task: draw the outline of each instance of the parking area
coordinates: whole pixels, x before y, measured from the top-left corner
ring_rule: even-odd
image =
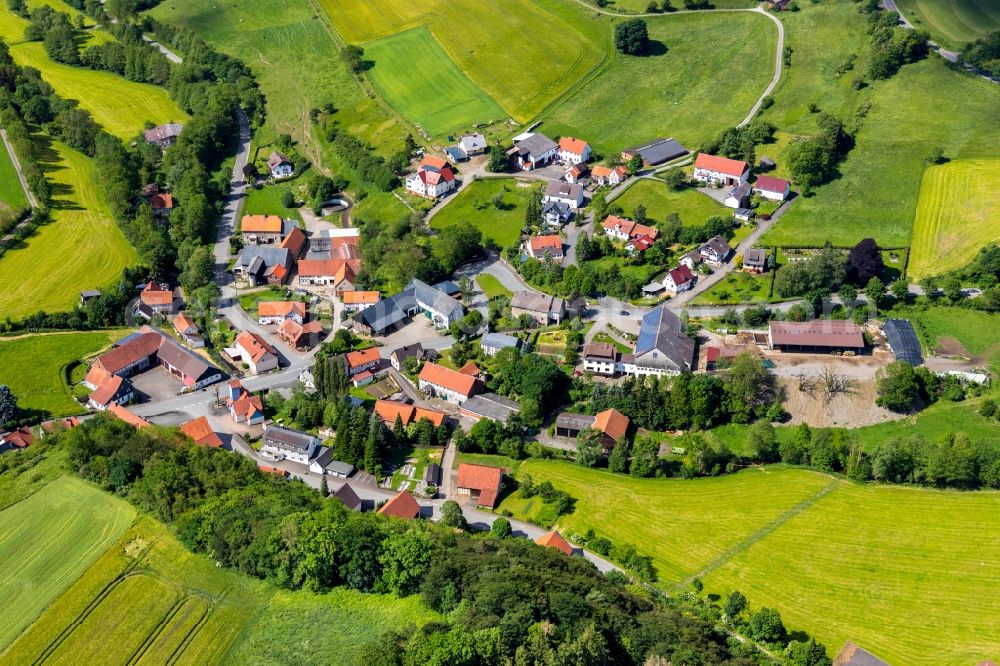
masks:
[[[144,372],[129,378],[135,388],[143,397],[143,401],[157,401],[171,399],[180,394],[185,385],[181,381],[159,365]]]
[[[451,336],[444,336],[439,333],[428,318],[421,315],[415,315],[410,322],[404,325],[396,331],[382,338],[376,338],[381,342],[380,355],[384,358],[388,358],[392,351],[398,348],[420,342],[425,349],[444,349],[450,347],[453,343]]]

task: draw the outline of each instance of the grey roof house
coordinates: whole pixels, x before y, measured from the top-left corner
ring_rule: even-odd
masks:
[[[464,308],[461,303],[446,293],[415,278],[403,291],[369,306],[354,316],[354,326],[369,334],[382,335],[411,316],[421,311],[439,328],[446,328],[463,316]]]
[[[755,272],[766,272],[767,268],[767,250],[759,248],[751,248],[746,251],[743,261],[743,269]]]
[[[521,348],[521,340],[516,337],[500,333],[488,333],[482,336],[480,343],[484,354],[491,357],[495,355],[501,350],[507,348]]]
[[[531,316],[541,325],[546,325],[550,323],[559,323],[565,316],[565,303],[563,299],[537,292],[517,291],[511,296],[511,304],[512,316],[517,317],[524,313]]]
[[[695,356],[695,342],[685,333],[683,324],[677,315],[665,307],[661,306],[645,315],[642,319],[632,361],[626,368],[626,374],[677,374],[693,367]]]
[[[321,444],[319,439],[307,433],[272,425],[267,425],[264,430],[262,451],[268,453],[273,456],[287,459],[307,465],[315,455]]]

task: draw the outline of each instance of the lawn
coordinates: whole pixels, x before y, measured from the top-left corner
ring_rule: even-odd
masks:
[[[262,302],[285,301],[300,301],[307,304],[310,297],[291,293],[283,287],[276,287],[272,286],[261,290],[242,293],[239,298],[241,308],[248,313],[255,317],[257,316],[257,303]]]
[[[4,229],[4,222],[18,218],[27,208],[28,202],[16,173],[13,163],[5,146],[0,141],[0,229]],[[0,232],[0,236],[5,235]]]
[[[502,4],[472,0],[430,0],[420,5],[404,0],[386,0],[376,3],[365,0],[319,0],[344,41],[364,45],[368,57],[369,42],[398,34],[419,26],[426,26],[450,58],[488,97],[497,102],[519,122],[526,121],[563,93],[601,62],[608,23],[588,18],[585,10],[573,3],[559,0],[508,0]],[[422,76],[414,67],[411,75]]]
[[[490,178],[475,181],[458,194],[431,219],[430,225],[432,229],[440,231],[446,227],[463,222],[469,223],[481,230],[484,237],[493,239],[500,246],[506,248],[515,244],[520,237],[521,231],[524,226],[524,210],[530,195],[536,186],[520,187],[515,180],[503,178]],[[498,194],[503,195],[504,209],[497,209],[491,201]]]
[[[930,274],[940,274],[962,267],[974,258],[979,249],[991,242],[1000,240],[1000,159],[981,159],[977,160],[961,160],[931,167],[925,171],[920,188],[907,274],[914,278]]]
[[[615,347],[617,351],[623,354],[630,354],[634,351],[633,348],[619,341],[607,333],[603,332],[599,332],[593,337],[592,342],[595,343],[600,343],[611,344]]]
[[[287,208],[282,205],[282,196],[285,191],[290,191],[294,185],[288,184],[275,184],[249,189],[243,207],[244,214],[255,214],[278,215],[285,219],[300,220],[301,216],[298,208]]]
[[[503,296],[510,297],[513,293],[501,284],[497,278],[488,274],[481,274],[475,278],[479,287],[489,300],[497,296]]]
[[[1000,336],[997,331],[1000,327],[1000,316],[980,311],[961,308],[951,308],[942,306],[921,310],[913,308],[898,309],[892,312],[893,316],[899,316],[911,320],[926,350],[934,350],[943,347],[954,348],[955,344],[948,344],[949,340],[957,342],[963,349],[958,349],[974,356],[979,356],[1000,351]]]
[[[64,380],[67,365],[96,353],[109,346],[110,342],[121,337],[121,331],[35,334],[13,339],[0,339],[0,384],[7,384],[18,399],[20,408],[48,417],[84,413],[83,408],[73,399],[71,390]]]
[[[827,240],[838,246],[851,246],[864,237],[872,236],[884,247],[908,245],[916,212],[921,179],[927,155],[939,146],[951,160],[1000,156],[1000,146],[996,139],[996,113],[1000,105],[1000,88],[975,77],[954,72],[946,68],[935,55],[924,61],[904,67],[893,79],[876,83],[871,98],[871,108],[856,139],[856,145],[840,166],[841,177],[816,189],[815,196],[798,200],[764,238],[764,243],[786,246],[821,245]]]
[[[776,28],[767,18],[753,14],[731,13],[721,14],[691,13],[646,20],[655,55],[635,57],[612,52],[607,66],[572,95],[562,100],[544,115],[544,131],[551,136],[572,135],[585,137],[604,156],[617,155],[623,148],[657,137],[673,137],[693,151],[724,129],[740,123],[773,76]]]
[[[1000,653],[1000,625],[991,605],[1000,587],[1000,563],[994,555],[1000,545],[1000,492],[946,492],[905,487],[861,486],[806,470],[769,468],[750,470],[728,477],[692,480],[635,479],[554,461],[526,461],[517,474],[531,473],[536,482],[548,480],[577,499],[575,510],[557,523],[564,532],[579,532],[591,528],[615,541],[628,541],[652,556],[666,588],[699,574],[709,592],[725,594],[736,588],[748,596],[752,607],[777,607],[787,627],[808,631],[835,653],[846,640],[854,640],[892,663],[968,664]]]
[[[11,55],[19,65],[35,67],[40,71],[44,80],[52,86],[56,93],[65,98],[77,100],[81,108],[90,112],[96,122],[110,133],[124,139],[132,139],[142,130],[145,122],[150,121],[157,124],[171,121],[184,122],[188,116],[169,96],[165,89],[151,85],[133,82],[111,73],[63,65],[50,60],[40,42],[18,44],[10,48]]]
[[[337,588],[325,594],[280,591],[273,596],[227,657],[226,664],[308,664],[352,663],[361,647],[388,631],[402,630],[409,625],[419,626],[441,619],[439,615],[423,606],[417,596],[402,599],[389,595],[366,594],[343,588]]]
[[[709,217],[720,215],[726,217],[730,217],[730,211],[710,197],[693,189],[673,190],[664,183],[650,179],[640,179],[628,188],[623,195],[613,201],[615,205],[621,206],[626,216],[632,216],[635,207],[641,204],[646,208],[646,217],[656,221],[662,221],[671,213],[677,213],[683,224],[691,226],[704,224]]]
[[[5,571],[0,583],[0,610],[6,620],[0,628],[0,646],[5,646],[34,621],[36,617],[82,574],[128,527],[136,515],[131,506],[75,478],[63,477],[50,483],[20,502],[0,512],[0,555],[5,563]]]
[[[58,142],[52,142],[47,151],[45,168],[53,190],[52,219],[0,257],[0,274],[18,278],[0,280],[0,316],[21,317],[43,310],[50,312],[68,310],[78,303],[80,290],[105,287],[120,277],[122,269],[136,261],[136,254],[113,220],[110,212],[98,194],[93,163],[89,158]],[[39,142],[48,140],[40,135]]]
[[[957,49],[966,43],[984,36],[988,32],[1000,29],[1000,6],[993,0],[896,0],[897,7],[917,29],[925,29],[930,32],[933,39]]]
[[[734,271],[694,299],[692,304],[731,305],[754,302],[768,302],[770,289],[773,272],[757,275],[741,271]]]
[[[365,45],[365,58],[373,62],[367,73],[378,93],[406,118],[432,136],[440,136],[478,123],[504,119],[505,114],[498,104],[475,85],[447,54],[425,25]]]

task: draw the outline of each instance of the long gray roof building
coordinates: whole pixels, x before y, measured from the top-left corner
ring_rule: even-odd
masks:
[[[685,334],[683,323],[677,315],[665,307],[661,306],[645,315],[642,319],[638,338],[635,345],[634,361],[637,366],[648,367],[678,372],[691,369],[694,364],[695,342]]]

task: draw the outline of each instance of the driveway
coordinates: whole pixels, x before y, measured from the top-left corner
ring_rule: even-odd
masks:
[[[449,335],[441,335],[434,327],[430,320],[420,314],[413,316],[412,321],[398,330],[386,336],[377,339],[382,345],[379,349],[381,358],[388,358],[393,351],[401,347],[407,346],[420,342],[425,349],[433,349],[439,351],[451,347],[455,340]]]
[[[491,254],[489,258],[476,262],[465,264],[455,271],[455,280],[465,277],[472,279],[481,274],[487,274],[493,276],[506,288],[511,291],[526,291],[538,293],[538,290],[529,285],[504,261],[497,254]]]

